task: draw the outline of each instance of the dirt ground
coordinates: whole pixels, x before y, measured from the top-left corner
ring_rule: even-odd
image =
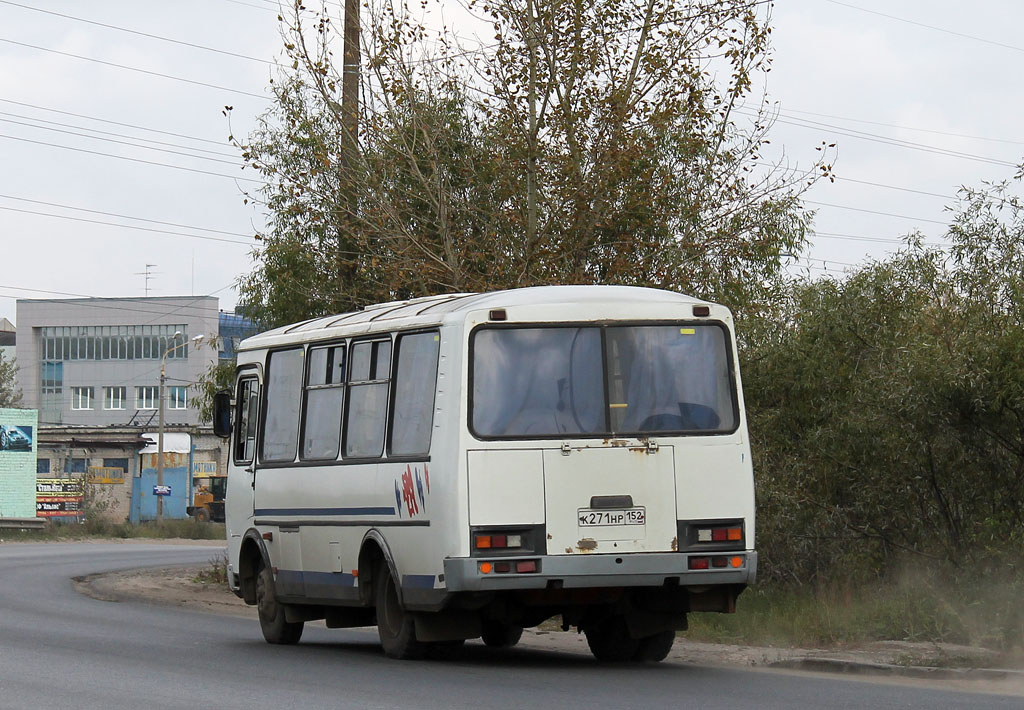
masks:
[[[762,667],[918,677],[966,677],[972,674],[979,678],[997,678],[1005,676],[1006,671],[985,671],[1001,663],[995,653],[984,649],[946,644],[914,643],[892,641],[878,642],[856,647],[800,648],[701,643],[679,637],[668,659],[675,662],[754,667]],[[211,564],[202,566],[135,570],[81,578],[75,582],[79,591],[99,599],[109,601],[138,601],[176,606],[208,612],[256,618],[255,608],[247,605],[228,590],[224,584],[203,582],[204,573],[209,573],[222,552],[211,550]],[[573,631],[563,632],[553,626],[525,631],[521,644],[531,646],[590,654],[584,636]]]

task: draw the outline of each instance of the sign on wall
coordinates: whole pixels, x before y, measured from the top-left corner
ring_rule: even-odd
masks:
[[[0,517],[19,518],[36,516],[36,496],[35,487],[36,465],[36,442],[35,437],[38,427],[38,410],[0,408]]]
[[[87,468],[88,482],[91,484],[124,484],[125,480],[125,472],[123,468],[91,466]]]
[[[50,478],[38,478],[36,482],[36,509],[35,516],[40,517],[79,517],[82,513],[82,505],[84,489],[84,484],[81,478],[68,479]]]

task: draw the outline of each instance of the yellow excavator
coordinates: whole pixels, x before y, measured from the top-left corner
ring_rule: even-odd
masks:
[[[199,522],[224,522],[225,518],[224,502],[227,480],[226,475],[214,474],[204,478],[208,482],[199,486],[193,497],[193,504],[186,508],[186,513]]]

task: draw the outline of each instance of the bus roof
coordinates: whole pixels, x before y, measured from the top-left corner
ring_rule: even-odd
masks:
[[[530,287],[490,292],[445,294],[370,305],[358,311],[316,318],[276,328],[246,339],[239,345],[239,350],[252,350],[279,345],[285,342],[302,342],[322,339],[354,331],[359,333],[386,330],[402,321],[402,327],[439,324],[450,316],[483,309],[496,309],[523,306],[593,305],[610,304],[621,306],[628,304],[661,305],[711,304],[705,301],[671,291],[643,287],[604,285],[563,285]]]

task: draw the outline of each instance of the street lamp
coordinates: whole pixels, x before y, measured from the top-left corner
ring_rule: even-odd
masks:
[[[157,483],[158,488],[163,486],[164,455],[164,410],[165,364],[167,355],[180,346],[176,340],[182,335],[181,331],[176,331],[172,337],[175,343],[164,351],[161,357],[161,367],[160,371],[158,407],[159,414],[158,425],[159,429],[158,440]],[[163,516],[163,495],[157,495],[157,506],[156,519],[158,523],[162,522]]]

